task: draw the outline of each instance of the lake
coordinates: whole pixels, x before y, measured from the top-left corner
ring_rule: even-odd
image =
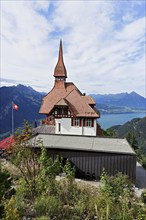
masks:
[[[98,121],[102,128],[105,129],[106,129],[112,126],[117,125],[122,125],[128,121],[130,121],[134,118],[142,118],[146,116],[146,113],[128,113],[124,114],[101,114],[101,118]]]

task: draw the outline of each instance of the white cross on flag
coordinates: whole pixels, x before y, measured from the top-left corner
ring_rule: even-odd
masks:
[[[13,108],[14,110],[18,110],[19,106],[18,108],[18,104],[17,106],[14,102],[13,104]]]

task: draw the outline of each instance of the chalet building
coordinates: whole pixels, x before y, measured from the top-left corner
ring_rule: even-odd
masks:
[[[77,177],[84,178],[99,179],[104,168],[109,175],[114,175],[119,172],[128,175],[131,180],[135,183],[136,173],[136,155],[126,139],[112,138],[106,138],[101,135],[102,131],[97,121],[101,114],[95,109],[95,102],[91,97],[81,93],[77,87],[71,82],[66,82],[67,76],[67,72],[63,60],[62,42],[60,41],[59,55],[57,64],[54,71],[54,78],[55,76],[54,86],[50,92],[44,97],[42,103],[39,113],[45,115],[46,117],[43,121],[43,125],[33,129],[34,134],[31,139],[31,144],[34,143],[35,149],[40,151],[40,146],[36,146],[35,142],[41,139],[49,154],[52,158],[54,160],[58,155],[63,158],[63,161],[69,160],[74,167],[75,165]]]
[[[46,115],[46,119],[42,123],[55,126],[55,134],[89,135],[94,136],[101,133],[100,127],[97,123],[97,119],[100,117],[100,113],[96,110],[95,105],[95,101],[91,97],[81,93],[79,89],[71,82],[66,82],[67,76],[67,72],[64,63],[63,58],[62,41],[60,41],[60,44],[58,60],[54,72],[54,76],[55,80],[54,82],[54,86],[50,92],[44,97],[39,113]]]

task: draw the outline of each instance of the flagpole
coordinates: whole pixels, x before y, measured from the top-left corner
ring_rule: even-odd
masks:
[[[13,108],[13,101],[12,104],[12,136],[14,132],[14,121]]]

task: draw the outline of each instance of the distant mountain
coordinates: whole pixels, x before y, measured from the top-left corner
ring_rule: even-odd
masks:
[[[136,139],[138,142],[139,147],[143,150],[142,151],[146,153],[146,117],[142,118],[137,118],[133,119],[130,121],[129,121],[123,125],[112,126],[110,129],[112,129],[115,133],[117,137],[122,138],[127,137],[128,133],[133,134],[135,134],[136,138]]]
[[[48,93],[45,92],[41,92],[39,93],[44,96]]]
[[[38,114],[39,109],[41,104],[41,101],[43,97],[43,95],[35,90],[29,86],[28,87],[23,85],[16,85],[18,86],[5,87],[5,86],[0,88],[0,134],[4,133],[5,132],[11,131],[12,123],[12,102],[13,102],[19,106],[19,109],[13,111],[14,115],[14,127],[16,128],[20,126],[22,126],[24,119],[28,120],[31,123],[33,123],[35,119],[39,119],[43,117],[43,116]]]
[[[121,107],[124,111],[130,111],[132,109],[142,110],[146,110],[146,98],[145,98],[141,96],[135,92],[130,92],[132,93],[127,93],[113,94],[99,95],[95,94],[91,94],[92,98],[93,97],[97,104],[97,107],[106,111],[109,111],[115,107],[119,107],[119,111]]]

